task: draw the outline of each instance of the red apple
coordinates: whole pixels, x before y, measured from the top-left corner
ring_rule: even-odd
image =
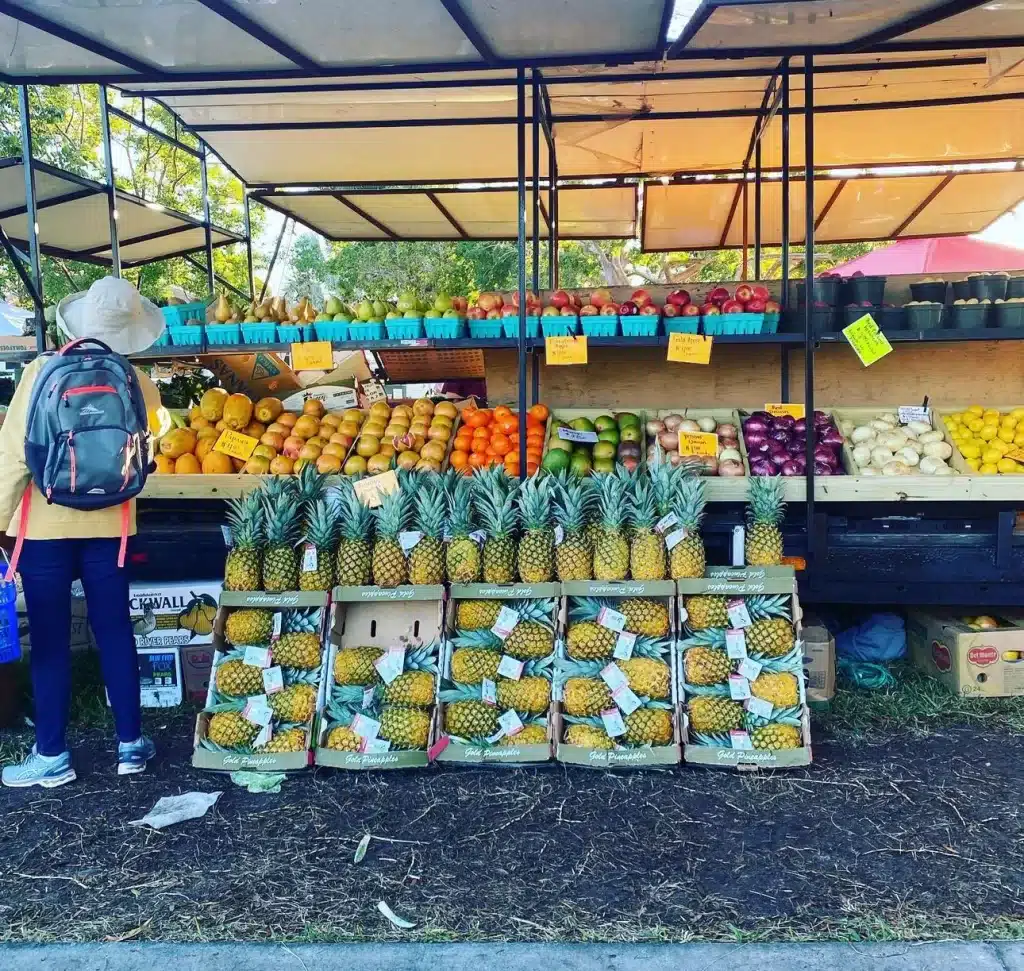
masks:
[[[499,310],[503,305],[504,301],[501,295],[496,293],[481,293],[477,302],[479,307],[488,312],[495,310]]]
[[[721,306],[721,313],[725,314],[742,313],[744,312],[744,304],[737,299],[731,299],[725,301]]]
[[[620,311],[619,305],[613,302],[607,302],[601,309],[601,314],[607,316],[617,315]]]
[[[688,303],[677,309],[680,316],[698,316],[703,312],[705,312],[705,307],[692,303]],[[711,307],[716,314],[718,312],[714,305],[705,305]]]
[[[670,292],[667,297],[667,304],[680,308],[690,303],[690,294],[685,289],[677,289]]]
[[[765,303],[765,313],[774,314],[781,313],[781,305],[777,301],[771,300],[767,300]]]
[[[753,296],[753,289],[748,283],[742,283],[737,286],[734,299],[745,305]]]
[[[486,319],[493,320],[497,320],[501,319],[502,315],[501,311],[497,309],[493,309],[486,312]]]
[[[487,312],[482,308],[478,306],[474,306],[466,311],[468,319],[477,320],[481,320],[486,318]]]
[[[649,293],[644,289],[639,289],[634,291],[631,297],[631,302],[635,303],[641,309],[652,303],[652,299]]]
[[[700,313],[704,316],[713,315],[717,315],[721,313],[721,311],[718,305],[711,303],[706,303],[700,307]]]
[[[501,317],[519,317],[519,311],[517,307],[506,305],[501,309]]]
[[[857,270],[850,275],[850,279],[863,277],[864,275],[863,271]],[[837,274],[831,274],[834,275],[839,275]]]
[[[554,307],[560,310],[571,305],[571,300],[569,294],[563,290],[556,290],[549,296],[549,304]]]
[[[706,299],[706,303],[710,303],[720,307],[725,302],[730,299],[730,294],[727,288],[720,286],[712,289]]]
[[[640,315],[651,315],[658,316],[661,312],[661,308],[652,303],[648,303],[640,308]]]
[[[678,315],[682,312],[683,309],[671,303],[666,303],[662,312],[665,317],[674,317]],[[699,308],[697,308],[697,312],[699,313]]]
[[[754,285],[752,288],[754,297],[766,301],[770,300],[770,292],[767,287],[760,285]]]
[[[766,301],[760,298],[755,296],[748,301],[745,308],[747,312],[754,313],[761,313],[765,312],[766,305]]]
[[[592,292],[589,299],[591,304],[600,309],[604,304],[612,302],[612,297],[609,289],[597,289]]]
[[[526,293],[526,306],[529,307],[534,304],[539,302],[539,299],[535,293],[528,291]],[[517,290],[512,293],[512,304],[515,308],[519,308],[519,291]]]
[[[452,298],[452,309],[462,313],[467,313],[468,303],[467,298],[458,296]]]
[[[561,307],[560,314],[561,316],[572,317],[577,317],[577,310],[574,306],[570,306]]]
[[[543,308],[541,312],[541,316],[558,316],[560,312],[558,309],[552,306],[548,306]]]
[[[591,304],[585,304],[579,311],[580,316],[594,316],[599,315],[600,311],[598,307]]]
[[[619,316],[633,316],[639,314],[639,308],[635,302],[631,301],[624,301],[619,308]]]
[[[579,294],[575,293],[570,293],[570,300],[571,306],[575,307],[578,311],[583,305],[583,301]]]

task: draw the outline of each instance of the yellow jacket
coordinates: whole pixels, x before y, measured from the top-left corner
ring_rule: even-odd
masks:
[[[18,531],[23,493],[31,478],[25,459],[25,443],[28,409],[32,388],[44,362],[37,358],[25,370],[10,405],[0,433],[0,524],[10,522],[6,532],[13,537]],[[121,512],[118,506],[97,510],[84,511],[47,503],[45,498],[33,484],[29,519],[26,534],[27,539],[116,538],[121,536]],[[161,408],[159,392],[148,376],[136,370],[151,419]],[[131,503],[129,535],[134,535],[136,530],[134,499]]]

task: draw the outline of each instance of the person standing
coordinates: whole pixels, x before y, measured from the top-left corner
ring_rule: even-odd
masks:
[[[77,778],[66,739],[71,695],[71,586],[76,577],[82,580],[90,625],[96,640],[118,740],[117,774],[141,773],[155,753],[154,743],[142,734],[138,661],[129,608],[129,579],[124,562],[126,538],[135,533],[135,499],[119,503],[102,488],[89,486],[124,471],[124,488],[141,484],[150,460],[148,434],[125,436],[108,431],[111,413],[136,423],[143,400],[150,425],[162,409],[157,389],[145,374],[130,366],[126,369],[102,349],[92,353],[85,349],[98,340],[115,354],[125,355],[148,349],[164,330],[163,314],[128,281],[104,276],[86,292],[69,296],[58,305],[58,323],[73,340],[61,353],[96,368],[97,379],[75,374],[66,386],[54,378],[35,400],[32,392],[53,355],[38,358],[25,369],[0,432],[0,524],[10,522],[6,533],[19,537],[14,551],[23,587],[31,639],[30,666],[34,697],[36,742],[25,761],[3,768],[2,783],[12,787],[58,787]],[[53,446],[42,460],[30,436],[33,422],[54,418],[80,423],[59,447]],[[54,498],[54,488],[74,496],[74,505],[61,505]],[[55,484],[40,492],[40,468]]]

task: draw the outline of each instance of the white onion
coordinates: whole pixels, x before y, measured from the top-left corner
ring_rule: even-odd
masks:
[[[935,474],[940,476],[951,475],[958,475],[959,473],[944,463],[943,462],[936,470]]]
[[[665,430],[658,435],[658,440],[662,447],[669,451],[678,449],[679,443],[679,435],[673,431]]]
[[[869,467],[871,466],[861,469],[859,474],[866,476],[876,476],[881,474],[877,468]]]
[[[903,447],[895,453],[895,458],[903,462],[907,465],[912,467],[919,465],[920,457],[916,450],[910,447]]]
[[[666,428],[671,431],[677,431],[684,422],[683,417],[674,413],[665,416],[662,420]]]
[[[844,419],[839,422],[839,428],[841,432],[845,437],[850,438],[856,426],[854,422],[848,419]]]
[[[717,427],[717,423],[715,419],[708,416],[697,419],[697,423],[701,431],[705,433],[714,432]]]
[[[872,450],[871,458],[871,462],[874,467],[881,468],[893,461],[894,456],[890,450],[884,447],[877,447]]]
[[[899,423],[898,415],[890,413],[884,413],[877,416],[880,420],[885,422],[895,428]]]
[[[877,431],[885,433],[892,430],[893,426],[887,422],[880,419],[874,419],[869,423],[871,427]]]
[[[923,450],[924,454],[930,458],[946,460],[950,458],[952,454],[952,448],[946,441],[932,441],[925,444]]]
[[[666,428],[665,424],[663,421],[656,419],[651,419],[646,422],[646,431],[649,436],[655,436]]]
[[[918,437],[918,441],[923,445],[936,442],[940,442],[944,440],[944,436],[942,432],[937,430],[933,430],[920,434]]]
[[[867,442],[875,437],[875,429],[869,426],[858,426],[853,429],[849,436],[850,440],[855,444]]]
[[[742,462],[734,460],[727,460],[719,462],[718,473],[721,476],[737,477],[745,474]]]
[[[908,441],[908,437],[901,432],[894,431],[881,436],[880,443],[894,453],[905,446]]]
[[[921,421],[911,421],[907,427],[907,428],[912,430],[917,436],[932,430],[932,426],[929,422]]]
[[[679,421],[679,424],[671,430],[688,433],[700,433],[700,427],[697,422],[691,419],[684,419]],[[667,419],[665,424],[668,424]]]
[[[910,474],[911,468],[902,461],[891,461],[882,468],[882,474],[890,476],[895,475],[903,475]]]
[[[945,464],[936,459],[929,457],[925,457],[920,460],[919,466],[919,470],[922,474],[929,475],[933,475],[937,474],[939,466]]]
[[[859,444],[852,451],[852,456],[854,461],[859,468],[870,464],[872,455],[872,450],[870,446],[866,444]]]
[[[738,462],[742,461],[741,453],[735,448],[727,447],[723,447],[719,453],[718,457],[720,462],[733,461]]]

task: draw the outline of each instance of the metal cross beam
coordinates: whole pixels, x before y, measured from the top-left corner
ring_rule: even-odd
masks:
[[[469,40],[482,59],[489,64],[497,64],[500,60],[489,43],[476,25],[460,5],[459,0],[439,0],[445,9]]]
[[[304,70],[320,74],[322,69],[320,64],[292,46],[257,22],[245,16],[238,8],[224,0],[198,0],[201,4],[276,53],[289,60]]]

